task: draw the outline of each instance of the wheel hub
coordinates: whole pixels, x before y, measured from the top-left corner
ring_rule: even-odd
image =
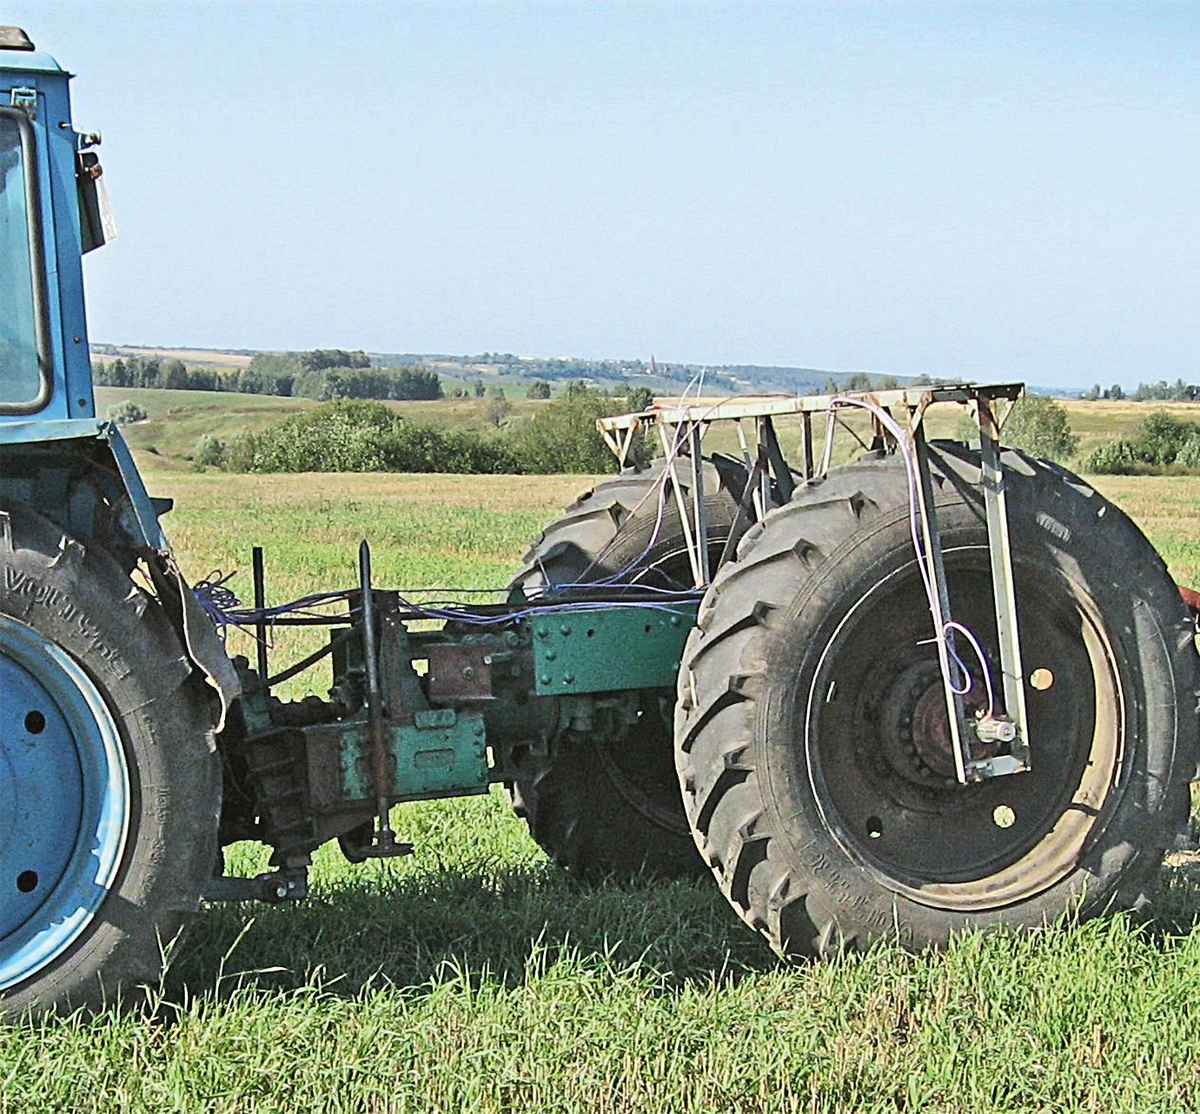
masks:
[[[0,616],[0,678],[6,698],[0,711],[0,774],[5,784],[0,799],[4,820],[0,830],[0,990],[19,983],[47,965],[78,939],[108,893],[120,863],[128,833],[130,802],[129,775],[116,723],[90,677],[69,654],[31,628],[7,616]]]
[[[914,663],[903,670],[888,689],[881,705],[879,723],[884,753],[891,769],[903,779],[926,788],[946,788],[958,786],[953,743],[942,675],[937,661],[931,660]],[[982,712],[984,707],[983,694],[976,684],[963,698],[965,713],[970,717]],[[974,758],[987,758],[998,752],[1000,744],[975,742],[970,747]]]

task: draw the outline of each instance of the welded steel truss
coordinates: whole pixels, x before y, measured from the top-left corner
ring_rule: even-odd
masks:
[[[798,485],[819,481],[831,468],[835,439],[840,432],[854,436],[866,449],[900,453],[908,464],[914,520],[919,526],[918,561],[924,562],[931,582],[930,603],[945,690],[957,777],[960,783],[1029,770],[1030,756],[1004,477],[999,458],[999,429],[1023,391],[1023,384],[980,385],[959,383],[914,388],[808,396],[773,396],[655,405],[642,412],[600,419],[597,428],[623,465],[639,432],[659,438],[678,508],[696,585],[703,588],[714,576],[705,518],[702,455],[704,436],[715,422],[733,422],[749,477],[735,526],[715,567],[728,560],[745,524],[764,519],[772,507],[789,501]],[[972,412],[979,431],[981,451],[981,484],[985,508],[1005,714],[976,719],[967,716],[952,668],[955,627],[942,559],[926,441],[926,412],[936,403],[953,403]],[[776,420],[799,418],[799,444],[794,463],[785,456]],[[989,758],[972,758],[970,741],[1005,744],[1004,752]],[[849,411],[867,414],[870,424],[867,439],[845,421]],[[815,454],[814,419],[825,424],[819,460]],[[692,496],[689,508],[679,476],[686,467]]]

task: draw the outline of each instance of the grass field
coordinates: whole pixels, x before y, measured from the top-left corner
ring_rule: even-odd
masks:
[[[351,867],[326,848],[316,856],[313,897],[300,907],[210,906],[158,989],[158,1013],[0,1027],[0,1111],[537,1111],[692,1112],[859,1111],[1121,1111],[1173,1113],[1200,1107],[1200,869],[1185,859],[1163,869],[1159,891],[1140,919],[1119,915],[1082,926],[1053,926],[1017,941],[990,934],[960,938],[943,954],[911,956],[888,944],[832,963],[783,968],[731,913],[712,884],[582,885],[548,863],[497,794],[397,809],[398,834],[418,847],[410,858]],[[265,544],[270,602],[353,582],[356,542],[369,537],[381,586],[502,586],[529,538],[589,481],[584,477],[242,476],[147,470],[151,492],[177,499],[165,524],[190,579],[237,569],[236,587],[249,596],[249,546]],[[1139,520],[1181,580],[1200,584],[1200,486],[1194,478],[1104,478],[1100,488]],[[230,860],[237,871],[261,869],[262,854],[240,846]],[[281,638],[274,652],[281,665],[302,648]]]

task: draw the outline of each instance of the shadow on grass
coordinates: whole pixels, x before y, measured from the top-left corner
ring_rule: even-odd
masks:
[[[636,972],[664,992],[691,982],[728,985],[750,972],[772,968],[778,962],[769,949],[737,919],[713,883],[654,881],[583,883],[548,864],[469,872],[446,870],[397,876],[369,869],[315,890],[312,898],[294,905],[210,905],[197,918],[186,946],[170,966],[163,988],[166,1000],[227,997],[243,986],[278,991],[316,986],[326,993],[344,996],[390,985],[408,992],[427,992],[448,975],[515,986],[559,959]]]
[[[1190,933],[1200,926],[1200,851],[1168,854],[1166,863],[1160,872],[1158,882],[1146,907],[1138,911],[1137,922],[1150,939],[1163,949],[1169,948],[1174,940]]]
[[[748,975],[777,967],[778,959],[734,915],[714,885],[707,881],[585,884],[548,863],[483,871],[439,870],[401,875],[370,868],[318,889],[308,901],[291,906],[211,905],[198,917],[187,945],[170,966],[163,988],[163,1001],[224,1000],[246,989],[286,995],[301,989],[342,997],[389,987],[406,994],[429,994],[448,978],[516,987],[560,961],[577,968],[617,972],[639,978],[646,993],[672,993],[688,985],[732,986]],[[1167,953],[1200,924],[1200,861],[1166,866],[1149,905],[1133,916],[1129,929],[1154,949]]]

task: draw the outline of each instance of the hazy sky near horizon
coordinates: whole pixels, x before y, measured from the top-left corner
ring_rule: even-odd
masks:
[[[103,130],[102,158],[120,237],[86,260],[92,340],[150,345],[468,353],[494,350],[541,356],[632,357],[711,364],[781,364],[908,375],[925,373],[1081,387],[1200,376],[1200,5],[878,4],[145,3],[8,0],[2,13],[72,72],[76,126]]]

